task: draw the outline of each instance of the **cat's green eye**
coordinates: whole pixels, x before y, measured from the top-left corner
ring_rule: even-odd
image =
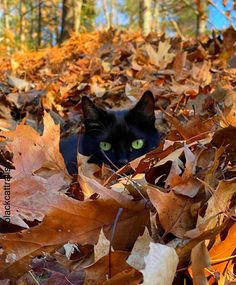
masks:
[[[132,145],[132,148],[136,150],[138,150],[142,148],[144,144],[144,140],[142,139],[136,139],[138,140],[134,140],[131,145]]]
[[[108,142],[102,141],[102,143],[101,141],[99,145],[101,150],[104,151],[109,151],[111,148],[111,144]]]

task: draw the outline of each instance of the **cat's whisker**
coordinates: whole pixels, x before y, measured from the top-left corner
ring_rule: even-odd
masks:
[[[110,160],[110,159],[102,149],[101,151],[103,155],[107,160],[116,170],[116,171],[120,169]]]
[[[125,178],[127,177],[123,174],[117,173],[117,171],[111,168],[108,168],[106,165],[106,169],[107,169],[112,172],[112,173],[117,175],[117,176],[121,178]],[[106,186],[106,183],[105,184]]]
[[[147,199],[142,193],[138,187],[141,187],[141,185],[134,181],[129,176],[124,173],[124,174],[117,173],[117,172],[119,169],[109,158],[105,153],[105,152],[101,150],[103,154],[105,157],[109,162],[116,170],[117,171],[113,170],[111,170],[115,173],[121,178],[123,178],[127,179],[127,182],[131,182],[132,185],[135,189],[140,195],[144,200],[145,202],[149,201]]]
[[[133,178],[131,178],[127,176],[127,178],[126,176],[127,181],[131,182],[132,185],[139,194],[144,200],[147,204],[148,200],[142,193],[138,187],[141,187],[141,185],[136,182],[131,179]]]

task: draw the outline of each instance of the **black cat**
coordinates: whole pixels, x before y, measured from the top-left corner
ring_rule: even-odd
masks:
[[[85,132],[79,136],[73,135],[65,139],[62,139],[60,143],[60,150],[65,160],[69,173],[77,173],[77,164],[76,162],[77,150],[82,154],[90,157],[88,162],[99,164],[105,163],[114,168],[120,168],[132,160],[148,152],[159,145],[160,139],[159,133],[155,127],[154,102],[153,94],[149,91],[146,91],[136,105],[132,109],[122,110],[106,110],[98,107],[87,97],[82,97],[82,109],[84,117]]]

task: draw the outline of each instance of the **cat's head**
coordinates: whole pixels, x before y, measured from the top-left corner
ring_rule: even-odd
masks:
[[[160,139],[159,133],[155,127],[154,100],[153,94],[149,91],[147,91],[132,109],[122,110],[106,110],[97,106],[87,97],[82,97],[82,107],[84,118],[85,132],[81,138],[79,150],[82,154],[90,156],[89,162],[99,164],[105,163],[119,168],[126,164],[130,161],[148,152],[159,145]]]

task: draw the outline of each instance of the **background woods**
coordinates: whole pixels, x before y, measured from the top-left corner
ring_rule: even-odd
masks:
[[[33,49],[56,45],[68,38],[72,32],[86,31],[90,31],[95,28],[128,28],[134,31],[140,29],[146,34],[151,32],[164,33],[171,35],[177,34],[182,37],[201,35],[213,28],[217,28],[217,23],[214,17],[222,16],[227,21],[228,25],[233,24],[234,18],[234,10],[235,6],[232,1],[194,0],[177,1],[171,0],[139,0],[135,1],[123,0],[47,0],[22,0],[18,1],[8,0],[2,0],[0,8],[1,19],[0,24],[0,50],[1,54],[18,50]],[[219,14],[214,14],[213,19],[211,15],[214,11]]]

